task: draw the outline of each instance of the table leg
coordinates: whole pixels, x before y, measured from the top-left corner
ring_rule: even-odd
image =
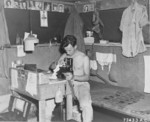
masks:
[[[42,100],[38,102],[39,104],[39,122],[46,122],[45,117],[46,119],[46,109],[45,111],[46,105],[46,101],[44,100]]]
[[[72,95],[70,94],[67,95],[67,98],[66,103],[67,101],[66,105],[68,106],[66,106],[67,114],[66,112],[67,116],[67,120],[72,119],[72,105],[73,107],[72,100]]]

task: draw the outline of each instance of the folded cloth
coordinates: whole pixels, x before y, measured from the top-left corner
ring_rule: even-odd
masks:
[[[108,53],[104,53],[96,52],[96,59],[101,66],[102,68],[102,70],[104,70],[104,66],[107,65],[109,66],[109,72],[111,67],[112,62],[116,62],[116,54]]]
[[[89,43],[93,44],[94,42],[94,37],[85,37],[84,39],[84,43]]]
[[[96,60],[90,60],[90,69],[97,70],[98,67],[97,64]]]

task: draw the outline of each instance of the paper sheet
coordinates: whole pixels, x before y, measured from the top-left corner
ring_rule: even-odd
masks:
[[[40,11],[40,19],[41,27],[48,27],[48,16],[47,11]]]
[[[23,112],[25,101],[24,101],[20,99],[16,99],[16,103],[15,106],[16,104],[15,108]]]
[[[49,79],[50,74],[39,73],[39,84],[42,84],[49,83],[50,80]]]
[[[28,72],[27,81],[26,87],[26,91],[30,93],[32,95],[37,95],[37,74],[32,72]]]
[[[18,88],[18,78],[17,80],[18,76],[18,71],[14,69],[11,69],[11,87],[14,88]]]
[[[145,68],[145,81],[144,92],[149,93],[150,93],[150,62],[149,64],[150,60],[150,56],[144,56]]]
[[[24,49],[23,45],[17,45],[17,55],[18,57],[22,57],[26,55],[25,51],[24,53]]]

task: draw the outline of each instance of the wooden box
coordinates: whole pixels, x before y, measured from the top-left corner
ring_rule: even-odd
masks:
[[[58,91],[59,87],[64,96],[68,90],[66,90],[67,82],[66,80],[51,80],[47,78],[46,74],[45,73],[45,78],[43,78],[44,74],[43,72],[42,76],[40,71],[40,73],[26,70],[14,68],[10,68],[11,87],[11,91],[12,90],[19,93],[23,94],[38,100],[43,100],[47,99],[54,98],[57,91]]]

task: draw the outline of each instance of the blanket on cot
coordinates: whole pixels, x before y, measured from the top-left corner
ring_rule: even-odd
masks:
[[[146,120],[150,121],[150,105],[149,103],[150,99],[150,95],[143,92],[133,91],[132,89],[128,88],[121,87],[117,86],[108,85],[101,83],[93,81],[90,81],[91,91],[92,100],[93,104],[94,105],[112,110],[116,112],[117,112],[135,117]]]

